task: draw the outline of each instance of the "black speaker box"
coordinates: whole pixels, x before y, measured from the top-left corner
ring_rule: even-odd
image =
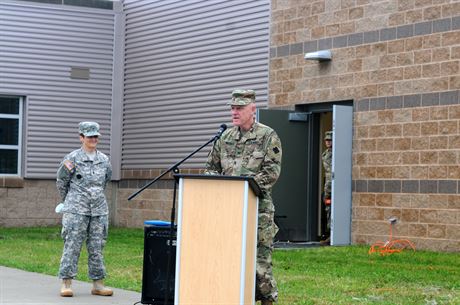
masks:
[[[141,304],[164,305],[174,305],[175,273],[176,247],[176,227],[173,231],[172,246],[170,248],[170,225],[166,226],[145,226],[144,231],[144,249],[143,272],[142,285]],[[169,269],[169,287],[168,302],[165,303],[167,287],[168,256],[171,250]]]

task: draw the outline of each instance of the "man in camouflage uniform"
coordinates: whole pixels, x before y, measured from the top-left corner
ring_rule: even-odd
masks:
[[[274,130],[269,127],[255,121],[255,92],[251,90],[233,90],[232,95],[232,100],[227,104],[231,106],[232,119],[234,127],[225,131],[220,139],[216,141],[208,157],[205,173],[236,176],[252,176],[261,189],[262,195],[259,200],[258,223],[258,234],[256,280],[256,300],[261,300],[263,305],[270,305],[277,300],[278,294],[275,280],[272,273],[272,262],[273,240],[278,229],[274,222],[274,206],[272,200],[272,188],[280,175],[282,150],[280,140]]]
[[[106,275],[102,252],[107,239],[108,229],[108,207],[104,192],[107,184],[110,180],[112,172],[109,158],[104,154],[96,149],[99,134],[99,124],[95,122],[80,122],[79,127],[80,139],[82,147],[66,155],[61,163],[57,172],[57,187],[63,202],[63,208],[59,211],[63,213],[61,234],[64,241],[64,245],[59,272],[59,278],[63,280],[60,296],[69,297],[73,296],[71,281],[77,274],[78,262],[83,242],[86,240],[88,255],[88,268],[89,276],[93,281],[92,294],[98,295],[111,296],[114,291],[104,286],[103,281]]]
[[[331,212],[331,195],[332,173],[332,131],[327,131],[324,138],[326,149],[322,154],[322,162],[325,174],[323,194],[322,198],[325,211],[326,215],[327,227],[326,239],[321,242],[325,244],[328,244],[330,240],[330,234]]]

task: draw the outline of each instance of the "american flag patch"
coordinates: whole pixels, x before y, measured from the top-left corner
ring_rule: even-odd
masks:
[[[65,160],[63,163],[67,170],[70,172],[74,169],[74,164],[69,160]]]

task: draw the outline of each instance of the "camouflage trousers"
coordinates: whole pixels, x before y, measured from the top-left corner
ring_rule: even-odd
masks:
[[[64,246],[60,264],[59,274],[59,278],[64,279],[72,279],[76,277],[78,269],[78,263],[83,243],[86,239],[86,244],[88,255],[88,274],[90,279],[97,280],[105,278],[106,274],[102,252],[105,245],[108,233],[108,215],[98,216],[91,216],[68,213],[63,213],[62,228],[61,235],[64,241]]]
[[[330,231],[331,227],[331,205],[325,205],[326,216],[327,222],[327,230]]]
[[[278,228],[274,222],[274,212],[259,212],[258,219],[258,236],[257,255],[256,278],[256,300],[268,300],[274,302],[276,302],[278,298],[278,294],[277,285],[272,272],[272,261],[273,243],[274,237],[278,231]]]

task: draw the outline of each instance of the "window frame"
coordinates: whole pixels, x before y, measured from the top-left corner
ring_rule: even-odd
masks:
[[[12,114],[0,113],[0,119],[18,119],[18,145],[6,145],[0,144],[0,150],[4,150],[8,149],[13,150],[17,150],[17,164],[16,173],[1,173],[0,171],[0,176],[5,177],[20,177],[22,174],[22,140],[23,134],[22,136],[23,124],[23,107],[24,97],[20,96],[10,95],[0,95],[0,99],[3,98],[17,98],[19,105],[19,114]]]

